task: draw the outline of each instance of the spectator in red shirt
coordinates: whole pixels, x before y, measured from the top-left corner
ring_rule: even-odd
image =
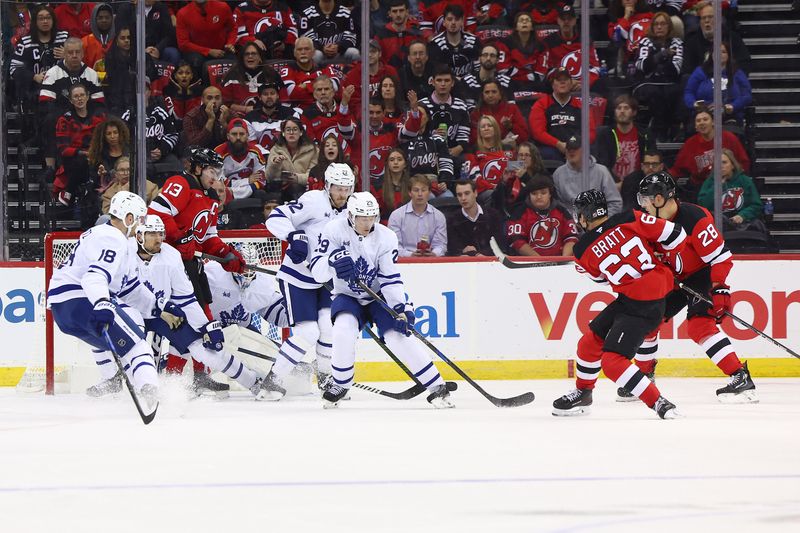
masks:
[[[55,12],[58,23],[58,28],[68,32],[71,37],[81,38],[92,33],[91,27],[92,15],[95,5],[94,3],[70,2],[60,4],[55,7]]]
[[[408,48],[413,41],[421,37],[421,33],[417,23],[410,17],[409,0],[388,0],[388,14],[390,21],[383,27],[376,29],[375,35],[380,45],[383,57],[387,58],[388,63],[398,69],[402,67],[408,54]]]
[[[513,146],[504,148],[500,133],[500,128],[496,120],[490,116],[482,116],[477,123],[477,132],[476,151],[465,158],[470,178],[476,181],[479,200],[483,203],[487,202],[500,182],[508,178],[506,174],[507,162],[513,158]]]
[[[202,81],[196,75],[190,64],[184,60],[180,60],[172,74],[167,85],[161,92],[168,110],[174,115],[177,121],[182,121],[184,116],[191,110],[200,105],[202,98]]]
[[[551,177],[540,173],[532,178],[527,187],[527,197],[524,203],[506,224],[508,244],[519,256],[572,256],[574,246],[578,239],[578,231],[574,221],[568,210],[555,201],[555,186]]]
[[[230,7],[226,3],[219,0],[193,0],[177,12],[176,33],[178,47],[184,57],[192,66],[196,72],[202,72],[203,63],[207,60],[233,56],[235,52],[234,43],[236,39],[236,27]]]
[[[259,102],[258,89],[262,84],[273,83],[279,83],[278,73],[270,66],[264,64],[264,57],[260,48],[254,42],[244,43],[238,54],[236,64],[225,74],[221,88],[224,102],[230,109],[233,117],[242,117],[253,110]]]
[[[501,136],[506,144],[510,144],[514,142],[521,143],[529,140],[528,126],[518,107],[512,102],[508,102],[498,82],[494,80],[490,80],[483,83],[476,109],[471,112],[471,120],[474,125],[481,116],[492,116],[499,123]],[[476,129],[471,128],[472,143],[476,142]]]
[[[308,180],[308,190],[322,190],[325,184],[324,175],[326,170],[331,163],[348,163],[340,137],[331,133],[326,135],[320,144],[319,156],[316,165],[310,169]]]
[[[706,179],[710,175],[713,163],[714,124],[710,110],[703,108],[696,113],[695,121],[696,134],[688,138],[678,153],[674,164],[669,171],[675,177],[688,177],[687,191],[691,198],[695,197],[699,188]],[[746,174],[750,169],[750,159],[738,138],[731,132],[722,130],[722,146],[731,150],[736,158],[741,164]],[[689,201],[693,199],[685,198]]]
[[[515,69],[511,80],[537,84],[531,88],[543,87],[543,79],[535,74],[535,67],[540,61],[540,56],[542,52],[542,46],[535,36],[531,14],[520,10],[514,18],[513,31],[504,41],[510,55],[510,65]]]
[[[381,223],[387,226],[389,215],[396,209],[410,201],[410,182],[409,167],[405,151],[399,148],[394,148],[387,155],[383,180],[371,183],[371,192],[379,202]]]
[[[370,78],[369,85],[369,98],[378,96],[381,80],[387,76],[397,76],[397,72],[393,66],[385,65],[382,61],[382,55],[381,48],[377,40],[373,39],[369,41],[368,68]],[[362,75],[361,68],[362,62],[356,61],[352,66],[345,76],[341,86],[345,87],[352,84],[356,89],[351,101],[351,106],[356,110],[360,110],[361,100]]]
[[[271,58],[286,58],[291,57],[291,50],[298,36],[298,32],[294,13],[283,0],[247,0],[237,5],[234,15],[237,27],[237,44],[240,45],[245,42],[253,41]]]
[[[338,93],[342,74],[339,69],[331,65],[320,67],[313,61],[314,46],[312,40],[306,37],[301,37],[296,40],[294,51],[295,64],[281,68],[280,75],[285,87],[281,90],[281,99],[294,105],[302,107],[310,105],[314,102],[313,90],[313,84],[316,79],[323,75],[327,76],[332,81],[334,92]]]

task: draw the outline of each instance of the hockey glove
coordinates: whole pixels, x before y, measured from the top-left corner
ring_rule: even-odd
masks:
[[[179,328],[185,320],[186,316],[184,311],[173,303],[169,301],[165,302],[161,298],[157,303],[157,307],[153,314],[157,317],[159,317],[168,325],[171,330],[175,330]]]
[[[355,265],[348,251],[343,248],[341,248],[333,252],[332,252],[328,260],[330,266],[333,267],[336,272],[337,277],[348,283],[356,278]]]
[[[194,257],[197,242],[195,239],[193,231],[189,232],[174,243],[175,248],[179,251],[183,260],[188,260]]]
[[[287,240],[289,245],[286,254],[290,258],[293,263],[298,264],[304,262],[308,257],[309,248],[308,243],[308,238],[304,231],[294,231],[288,235]]]
[[[116,314],[116,307],[108,298],[100,298],[94,305],[89,318],[91,328],[99,335],[102,335],[102,331],[108,328],[114,322]]]
[[[715,287],[712,291],[712,298],[713,306],[711,312],[719,324],[725,316],[725,312],[729,313],[731,310],[731,302],[730,287],[726,285],[722,284]]]
[[[203,345],[205,348],[219,352],[223,349],[224,336],[221,323],[217,319],[206,324],[200,331],[203,336]]]
[[[411,336],[411,330],[415,322],[415,314],[411,305],[403,304],[398,304],[392,308],[398,316],[395,318],[392,328],[406,336]]]
[[[243,273],[245,268],[245,262],[239,251],[234,248],[229,247],[226,254],[222,259],[222,265],[224,270],[233,273]]]

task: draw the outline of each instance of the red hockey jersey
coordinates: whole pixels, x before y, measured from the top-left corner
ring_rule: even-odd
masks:
[[[494,190],[502,180],[508,161],[513,159],[513,151],[495,151],[489,152],[477,150],[472,154],[468,154],[465,159],[462,169],[466,169],[467,174],[471,179],[475,180],[478,194],[488,190]]]
[[[293,46],[298,36],[296,21],[291,9],[284,2],[274,1],[266,6],[257,6],[248,1],[240,3],[233,12],[236,30],[236,41],[239,46],[255,39],[257,35],[275,27],[282,27],[287,31],[286,44]],[[268,46],[273,43],[263,43]]]
[[[222,257],[227,254],[228,246],[219,237],[217,231],[218,201],[209,197],[195,178],[185,174],[179,174],[171,177],[166,181],[160,193],[149,205],[148,213],[160,216],[165,225],[167,242],[179,250],[183,259],[188,260],[193,257],[196,250]]]
[[[507,235],[509,243],[514,249],[518,250],[526,243],[542,256],[561,256],[565,244],[578,241],[578,232],[577,227],[571,216],[558,206],[552,206],[547,211],[539,211],[529,207],[524,210],[519,218],[509,220],[506,224]]]
[[[667,252],[666,259],[672,267],[679,279],[683,280],[706,267],[711,268],[711,282],[717,284],[724,284],[732,266],[732,253],[727,247],[721,232],[715,227],[713,215],[706,209],[698,205],[686,202],[679,202],[678,211],[672,221],[682,226],[687,234],[686,245],[678,254],[674,251]]]
[[[319,69],[313,69],[310,71],[305,71],[292,66],[281,67],[279,72],[280,76],[284,83],[284,87],[280,90],[281,101],[296,106],[304,107],[314,103],[312,82],[321,75],[328,76],[332,80],[335,93],[339,93],[340,82],[343,76],[342,72],[336,65],[328,65]]]
[[[673,290],[675,283],[671,269],[655,257],[656,250],[680,252],[685,246],[686,234],[680,225],[634,210],[620,213],[609,218],[606,222],[583,234],[574,248],[576,268],[580,273],[586,274],[595,281],[610,283],[614,291],[635,300],[649,301],[663,298]]]

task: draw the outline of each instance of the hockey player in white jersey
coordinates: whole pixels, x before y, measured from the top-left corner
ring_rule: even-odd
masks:
[[[352,194],[347,203],[347,216],[336,219],[325,227],[310,263],[312,274],[317,282],[323,283],[333,279],[333,297],[331,311],[333,322],[333,343],[332,376],[323,393],[324,407],[335,407],[353,385],[356,339],[366,322],[374,322],[388,347],[400,357],[409,369],[430,392],[427,400],[437,408],[453,408],[445,382],[420,342],[411,336],[410,330],[415,320],[413,305],[406,302],[404,286],[396,264],[398,257],[398,241],[394,232],[379,223],[379,204],[369,191]],[[357,284],[358,279],[384,298],[387,304],[400,316],[396,319],[378,302],[374,300]]]
[[[355,177],[348,165],[334,162],[325,170],[325,189],[305,192],[296,202],[280,206],[273,210],[266,222],[267,229],[275,236],[288,242],[288,247],[277,277],[279,286],[285,303],[292,334],[281,346],[276,362],[262,384],[262,390],[257,399],[278,400],[286,394],[281,382],[309,351],[315,350],[319,385],[324,382],[331,371],[330,365],[332,348],[330,311],[331,299],[330,293],[312,275],[309,269],[310,250],[319,243],[319,236],[326,224],[340,215],[346,206],[347,199],[353,192]]]
[[[144,200],[133,193],[122,191],[115,194],[110,203],[109,213],[111,219],[108,223],[93,227],[82,234],[73,253],[53,274],[47,295],[47,302],[55,322],[63,333],[79,338],[92,346],[96,358],[110,349],[103,333],[107,333],[121,359],[122,364],[139,397],[145,400],[146,408],[151,408],[157,403],[158,379],[151,348],[144,339],[142,314],[151,315],[159,311],[154,308],[155,298],[138,281],[134,263],[128,244],[129,238],[144,219],[147,209]],[[112,301],[124,291],[141,293],[144,304],[139,309]],[[116,366],[109,357],[105,366],[116,374]]]
[[[147,215],[145,222],[137,228],[135,242],[130,242],[131,250],[137,261],[140,279],[155,295],[158,300],[171,303],[163,308],[170,314],[162,313],[157,317],[145,319],[146,330],[154,332],[157,336],[168,339],[170,343],[179,353],[188,354],[194,359],[201,362],[212,370],[221,372],[255,394],[259,391],[260,379],[255,372],[246,366],[235,356],[225,350],[222,324],[217,320],[209,320],[196,298],[193,287],[185,271],[180,254],[175,248],[164,242],[165,226],[158,215]],[[123,292],[120,297],[128,298]]]

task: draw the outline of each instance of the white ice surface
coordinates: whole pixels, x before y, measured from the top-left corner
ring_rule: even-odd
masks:
[[[678,405],[686,418],[664,422],[640,403],[614,403],[615,387],[605,379],[599,383],[591,416],[567,419],[550,416],[551,401],[573,387],[570,381],[484,382],[485,389],[501,397],[533,390],[538,397],[532,405],[515,409],[496,409],[462,381],[453,396],[458,408],[436,412],[423,399],[395,401],[357,390],[339,409],[323,411],[316,397],[290,398],[279,403],[255,403],[243,392],[222,403],[208,399],[189,402],[169,386],[154,424],[142,426],[127,395],[96,401],[77,395],[47,397],[0,390],[0,532],[34,532],[404,532],[752,532],[800,532],[800,379],[758,379],[760,405],[721,405],[713,395],[724,379],[662,379],[658,381],[662,393]],[[406,384],[377,384],[398,392]]]

